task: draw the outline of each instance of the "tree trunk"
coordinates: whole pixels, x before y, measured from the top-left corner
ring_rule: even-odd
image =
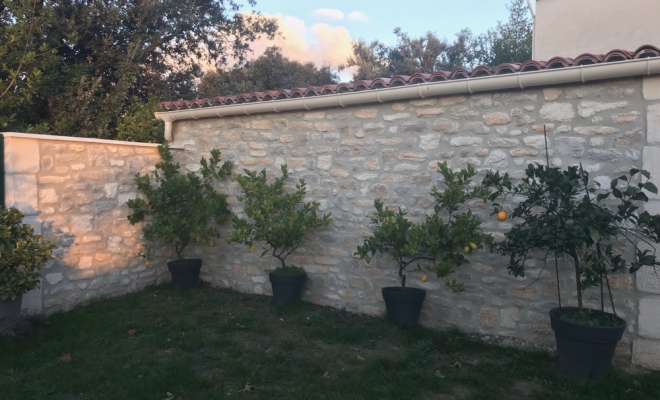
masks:
[[[574,264],[576,277],[576,282],[578,301],[578,308],[583,309],[582,289],[579,270],[580,269],[580,265],[579,260],[577,254],[576,255],[574,251],[571,255],[574,260]]]

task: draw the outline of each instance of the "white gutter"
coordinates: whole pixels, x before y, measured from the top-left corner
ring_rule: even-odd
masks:
[[[155,113],[156,118],[165,122],[165,140],[173,141],[172,130],[173,122],[183,120],[278,112],[338,107],[345,107],[355,105],[440,96],[472,93],[511,89],[522,89],[543,86],[638,76],[660,74],[660,57],[649,58],[536,71],[419,84],[379,89],[371,89],[355,92],[278,100],[253,102]]]

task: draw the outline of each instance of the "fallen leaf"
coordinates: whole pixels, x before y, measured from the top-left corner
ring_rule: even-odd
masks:
[[[279,318],[280,320],[280,321],[284,322],[283,318]]]
[[[365,360],[360,354],[357,354],[357,359],[362,362],[366,361]]]
[[[171,400],[175,397],[174,396],[172,393],[168,392],[166,394],[167,397],[161,400]]]
[[[248,382],[242,390],[239,390],[239,392],[252,392],[257,390],[257,387],[252,385]]]
[[[129,330],[128,331],[128,335],[130,336],[134,336],[136,332],[136,329],[131,329]]]
[[[444,376],[440,371],[441,370],[436,370],[435,373],[435,375],[442,379],[445,378],[445,374]]]
[[[330,379],[330,373],[327,371],[323,374],[323,378]]]
[[[61,361],[64,362],[71,362],[72,360],[72,358],[70,354],[68,353],[64,353],[60,358]]]
[[[460,362],[458,361],[453,361],[455,362],[451,364],[451,366],[457,368],[457,369],[461,369],[462,367]]]

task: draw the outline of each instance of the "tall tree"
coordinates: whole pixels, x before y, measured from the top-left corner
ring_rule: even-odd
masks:
[[[353,76],[353,80],[373,79],[379,77],[391,76],[391,72],[389,64],[389,57],[390,49],[383,43],[377,40],[367,43],[364,39],[360,39],[353,42],[353,53],[348,59],[346,65],[340,66],[340,69],[353,66],[357,67]]]
[[[533,22],[527,5],[525,0],[512,0],[510,5],[507,6],[509,13],[509,20],[505,23],[499,22],[496,28],[490,29],[487,33],[480,35],[476,42],[477,44],[476,55],[479,63],[492,66],[504,63],[521,62],[532,59],[533,27]]]
[[[30,79],[25,73],[19,75],[33,92],[29,99],[17,85],[10,86],[11,97],[22,99],[21,104],[14,102],[13,111],[17,118],[8,125],[21,129],[67,135],[112,138],[116,133],[117,119],[127,111],[133,98],[146,103],[150,98],[176,98],[193,94],[195,80],[202,76],[202,66],[210,61],[224,63],[229,55],[240,60],[244,58],[251,42],[261,35],[273,36],[277,28],[274,21],[257,15],[239,13],[241,6],[236,0],[39,0],[36,9],[52,9],[53,21],[41,25],[39,30],[29,31],[30,18],[24,17],[26,0],[0,0],[0,37],[11,35],[11,31],[28,32],[26,42],[49,41],[48,47],[56,50],[55,64],[46,70],[41,63],[37,68],[43,72],[41,80]],[[7,59],[18,59],[19,50],[11,49]],[[255,6],[254,0],[247,0],[248,5]],[[38,10],[30,15],[40,16]],[[11,80],[0,75],[0,79]]]
[[[38,89],[44,80],[44,76],[57,62],[56,52],[60,44],[48,38],[45,34],[47,27],[55,23],[53,4],[35,0],[5,1],[0,0],[0,129],[5,129],[21,118],[21,110],[26,109],[38,93]]]
[[[230,70],[217,69],[206,73],[201,80],[198,90],[200,97],[212,97],[222,95],[268,90],[289,89],[297,87],[319,86],[331,83],[337,83],[339,76],[327,65],[317,68],[314,63],[310,62],[304,64],[284,57],[279,47],[274,46],[268,48],[263,54],[254,60],[243,63]]]
[[[506,62],[514,62],[525,61],[531,58],[532,46],[532,21],[529,15],[525,0],[512,0],[509,6],[509,20],[505,23],[498,22],[497,27],[490,29],[487,33],[476,36],[468,29],[464,29],[457,33],[453,41],[438,37],[435,33],[429,32],[417,38],[411,37],[399,28],[393,30],[398,39],[396,45],[388,46],[379,41],[368,43],[361,39],[353,42],[353,53],[347,61],[347,67],[357,67],[353,79],[373,79],[377,77],[391,77],[397,74],[410,75],[417,72],[429,73],[435,70],[452,70],[456,68],[471,68],[478,64],[497,65]]]

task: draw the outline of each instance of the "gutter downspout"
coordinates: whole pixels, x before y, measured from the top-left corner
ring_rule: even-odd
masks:
[[[584,83],[591,81],[660,74],[660,57],[656,57],[581,66],[491,76],[420,84],[337,94],[268,101],[255,102],[163,112],[156,112],[154,117],[165,122],[165,139],[170,143],[173,139],[173,122],[182,120],[268,113],[338,107],[346,107],[355,105],[440,96],[513,89],[521,89],[571,83]]]

